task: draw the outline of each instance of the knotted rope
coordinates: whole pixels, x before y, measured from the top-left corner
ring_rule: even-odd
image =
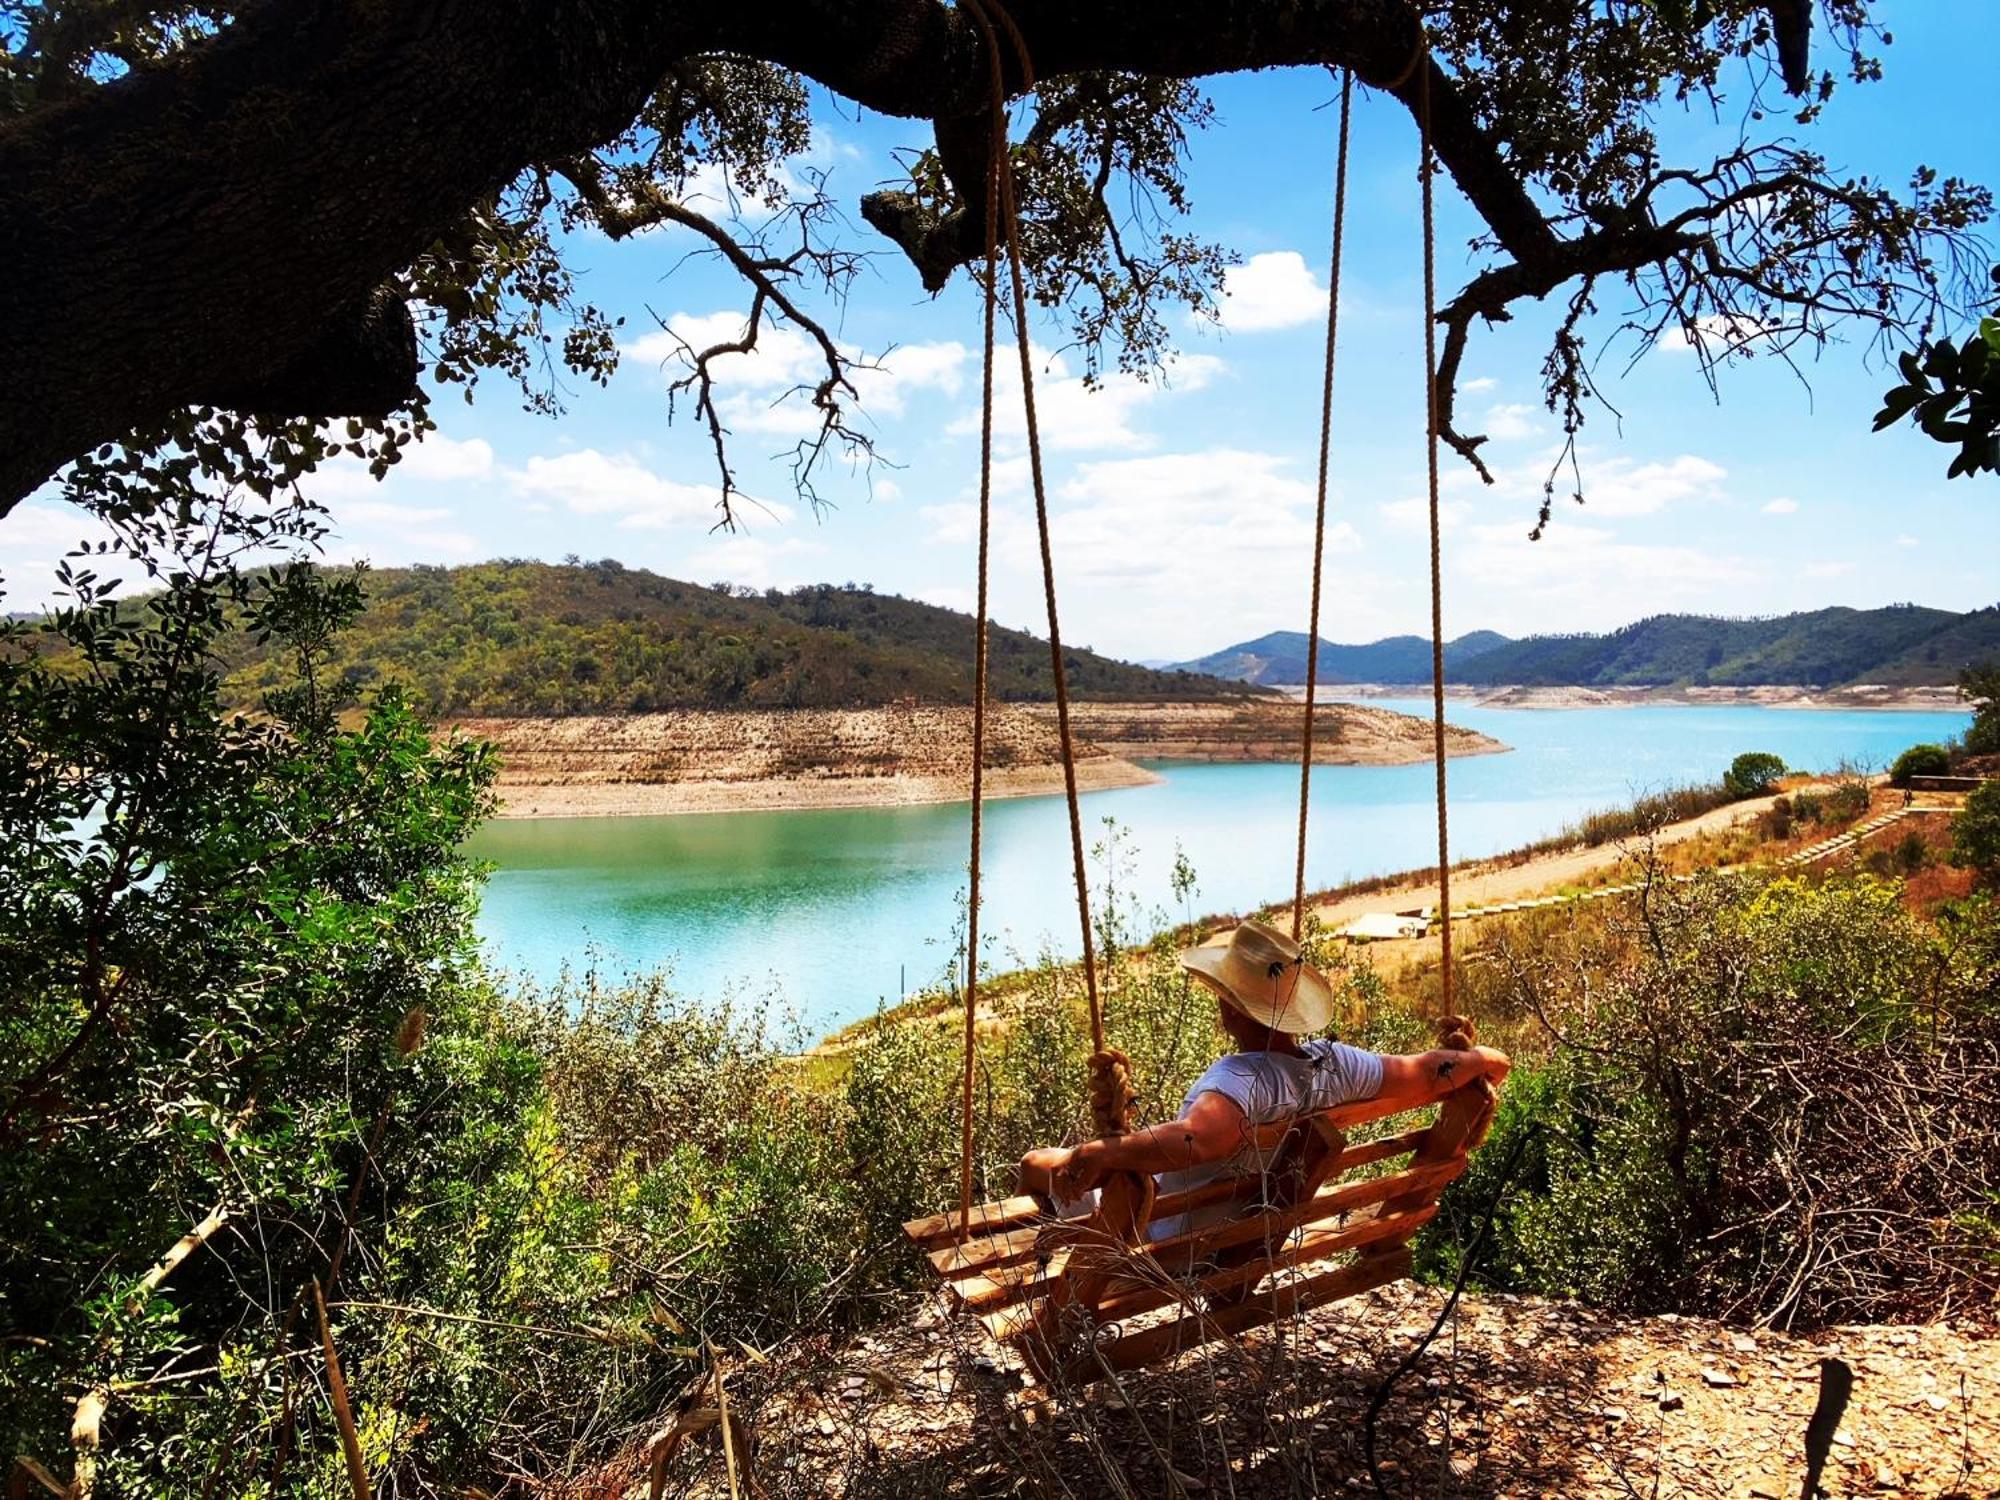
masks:
[[[1437,385],[1434,197],[1435,164],[1431,141],[1431,70],[1426,59],[1419,69],[1420,178],[1422,207],[1427,476],[1433,683],[1433,736],[1438,844],[1439,919],[1441,943],[1441,1010],[1449,1017],[1453,1010],[1454,991],[1445,739],[1439,457],[1439,407]]]
[[[1309,623],[1292,934],[1294,941],[1301,940],[1304,917],[1309,802],[1313,761],[1319,633],[1337,337],[1351,115],[1352,69],[1343,70],[1341,95],[1323,379]]]
[[[998,185],[998,170],[990,160],[986,183],[984,336],[982,370],[982,415],[978,529],[972,738],[971,809],[964,1028],[960,1205],[961,1235],[969,1231],[973,1191],[974,1127],[973,1100],[977,1042],[976,1029],[981,896],[983,781],[989,641],[989,579],[993,409],[993,350],[996,316]]]
[[[986,258],[977,645],[975,673],[973,826],[970,860],[964,1078],[962,1095],[961,1234],[969,1232],[973,1157],[972,1099],[976,1041],[977,930],[983,758],[993,403],[993,354],[998,294],[998,229],[1004,231],[1046,609],[1092,1049],[1090,1089],[1094,1121],[1100,1134],[1118,1134],[1130,1128],[1132,1100],[1129,1059],[1106,1047],[1090,912],[1066,668],[1062,645],[1029,335],[1015,184],[1007,138],[1007,94],[997,31],[1005,29],[1021,70],[1023,88],[1032,87],[1033,71],[1023,36],[998,0],[966,0],[965,9],[982,31],[988,58],[992,113],[986,205]]]

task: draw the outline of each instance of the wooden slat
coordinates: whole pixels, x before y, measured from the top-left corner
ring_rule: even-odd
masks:
[[[1137,1273],[1127,1278],[1126,1288],[1106,1297],[1096,1309],[1100,1324],[1127,1319],[1179,1302],[1201,1308],[1209,1295],[1252,1287],[1274,1271],[1295,1268],[1347,1251],[1410,1237],[1437,1214],[1436,1204],[1409,1213],[1385,1217],[1370,1217],[1344,1227],[1309,1231],[1287,1248],[1226,1269],[1185,1280],[1172,1280],[1162,1275],[1148,1279]],[[1034,1307],[1018,1300],[1011,1305],[982,1313],[980,1321],[992,1338],[1004,1342],[1021,1335],[1034,1317]]]
[[[1020,1195],[976,1206],[971,1210],[970,1225],[973,1234],[989,1234],[998,1230],[1010,1228],[1045,1215],[1048,1210],[1036,1197]],[[960,1228],[960,1214],[955,1210],[909,1220],[902,1226],[906,1236],[922,1249],[929,1250],[958,1239]]]
[[[1019,1197],[977,1207],[973,1216],[976,1225],[984,1214],[1000,1230],[958,1245],[955,1230],[940,1234],[930,1227],[946,1220],[955,1225],[956,1215],[937,1215],[909,1222],[904,1229],[915,1240],[920,1232],[929,1236],[930,1259],[939,1276],[949,1279],[988,1267],[1015,1264],[1036,1257],[1036,1237],[1050,1222],[1034,1197]],[[1155,1222],[1248,1195],[1261,1184],[1261,1177],[1231,1178],[1156,1199],[1151,1217]],[[1385,1139],[1344,1148],[1334,1167],[1334,1175],[1416,1150],[1429,1138],[1432,1127],[1426,1126]]]
[[[1018,1195],[973,1207],[969,1223],[975,1238],[1037,1224],[1048,1217],[1045,1205],[1034,1196]],[[1261,1179],[1252,1177],[1212,1183],[1199,1188],[1158,1198],[1152,1216],[1156,1220],[1179,1215],[1248,1193]],[[1413,1151],[1423,1142],[1429,1127],[1420,1128],[1373,1142],[1347,1146],[1334,1166],[1335,1175]],[[905,1236],[919,1248],[929,1252],[959,1242],[959,1214],[955,1210],[916,1218],[902,1225]],[[1342,1111],[1326,1111],[1330,1118]]]
[[[1298,1238],[1290,1247],[1199,1278],[1186,1285],[1198,1297],[1252,1287],[1274,1271],[1299,1267],[1348,1250],[1415,1233],[1435,1216],[1438,1207],[1434,1203],[1424,1208],[1398,1216],[1367,1217],[1344,1227],[1313,1230]],[[1155,1288],[1147,1287],[1104,1299],[1099,1308],[1100,1322],[1115,1322],[1168,1304],[1172,1297],[1155,1295]]]
[[[1419,1199],[1432,1197],[1465,1169],[1463,1156],[1353,1183],[1322,1188],[1310,1202],[1289,1210],[1271,1210],[1207,1226],[1129,1249],[1132,1255],[1200,1257],[1228,1247],[1284,1237],[1292,1230],[1344,1212],[1394,1198],[1404,1200],[1403,1208],[1421,1206]],[[946,1283],[961,1283],[976,1277],[1003,1287],[1008,1283],[992,1273],[1037,1258],[1037,1231],[1030,1228],[933,1251],[929,1260]]]
[[[1360,1167],[1413,1152],[1419,1147],[1427,1135],[1430,1127],[1424,1126],[1400,1134],[1361,1144],[1352,1144],[1344,1149],[1333,1167],[1335,1175]]]
[[[1266,1212],[1223,1222],[1153,1242],[1146,1248],[1157,1257],[1184,1248],[1198,1256],[1264,1239],[1275,1240],[1296,1229],[1336,1214],[1395,1199],[1401,1211],[1421,1206],[1421,1199],[1434,1199],[1439,1191],[1463,1172],[1466,1160],[1461,1156],[1358,1182],[1324,1188],[1310,1201],[1293,1209]]]
[[[1399,1280],[1409,1274],[1411,1258],[1407,1247],[1281,1287],[1271,1294],[1211,1312],[1191,1312],[1179,1318],[1111,1340],[1071,1360],[1064,1372],[1075,1383],[1089,1383],[1109,1373],[1158,1363],[1188,1349],[1272,1322],[1282,1317]]]

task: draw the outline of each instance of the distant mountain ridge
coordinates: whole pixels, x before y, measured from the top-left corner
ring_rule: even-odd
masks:
[[[1873,683],[1896,687],[1950,686],[1965,666],[2000,657],[2000,605],[1962,614],[1913,604],[1865,610],[1838,607],[1765,619],[1731,619],[1692,615],[1658,615],[1606,634],[1546,635],[1512,640],[1491,632],[1473,632],[1446,645],[1446,680],[1472,686],[1620,687],[1804,687],[1826,689]],[[1319,644],[1322,681],[1415,686],[1431,681],[1429,643],[1423,637],[1397,636],[1364,645]],[[1178,666],[1264,685],[1301,684],[1305,679],[1306,635],[1278,631]]]
[[[363,689],[400,681],[426,712],[447,717],[520,717],[740,708],[862,708],[902,702],[955,704],[971,702],[974,622],[964,613],[851,585],[760,591],[679,581],[609,560],[563,566],[526,561],[374,570],[365,576],[366,606],[360,618],[337,638],[322,675]],[[1241,681],[1144,668],[1073,647],[1065,651],[1071,693],[1082,700],[1187,702],[1263,695]],[[989,633],[989,683],[994,698],[1033,702],[1053,697],[1048,643],[1030,634],[995,626]],[[238,634],[224,649],[224,693],[237,704],[253,705],[288,675],[272,650]]]
[[[1319,666],[1321,680],[1332,682],[1399,684],[1431,681],[1431,642],[1426,636],[1400,635],[1361,645],[1344,645],[1320,639]],[[1308,634],[1300,631],[1277,631],[1191,661],[1171,664],[1171,669],[1202,673],[1263,685],[1291,685],[1305,682]],[[1460,669],[1484,653],[1513,642],[1494,631],[1475,631],[1445,644],[1446,680],[1456,680]]]

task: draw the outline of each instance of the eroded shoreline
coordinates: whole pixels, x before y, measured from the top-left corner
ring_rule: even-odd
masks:
[[[623,816],[910,805],[964,801],[970,797],[970,708],[897,705],[851,710],[696,711],[555,719],[467,719],[455,727],[495,744],[500,758],[500,817],[520,818]],[[1078,703],[1072,709],[1078,786],[1084,792],[1143,785],[1161,779],[1136,761],[1286,762],[1299,755],[1301,723],[1297,706],[1278,699],[1215,703]],[[1055,709],[1047,704],[995,704],[989,710],[984,793],[991,798],[1060,795],[1063,787]],[[1370,706],[1322,704],[1315,716],[1315,764],[1392,765],[1420,762],[1431,755],[1430,726],[1422,719]],[[1448,725],[1447,752],[1452,755],[1500,753],[1509,747],[1487,736]]]
[[[1827,689],[1787,686],[1727,687],[1689,687],[1482,686],[1446,684],[1447,699],[1484,708],[1543,709],[1655,706],[1759,707],[1804,710],[1969,711],[1956,687],[1863,684]],[[1429,693],[1429,684],[1339,684],[1324,686],[1322,692],[1333,697],[1405,699]],[[1280,691],[1302,697],[1303,687],[1285,686]]]

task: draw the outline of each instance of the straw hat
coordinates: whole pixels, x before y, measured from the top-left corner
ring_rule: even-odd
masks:
[[[1198,947],[1183,951],[1180,964],[1240,1012],[1260,1024],[1295,1036],[1326,1027],[1333,1014],[1333,992],[1324,975],[1304,960],[1298,943],[1275,929],[1258,921],[1245,921],[1234,930],[1227,947]]]

